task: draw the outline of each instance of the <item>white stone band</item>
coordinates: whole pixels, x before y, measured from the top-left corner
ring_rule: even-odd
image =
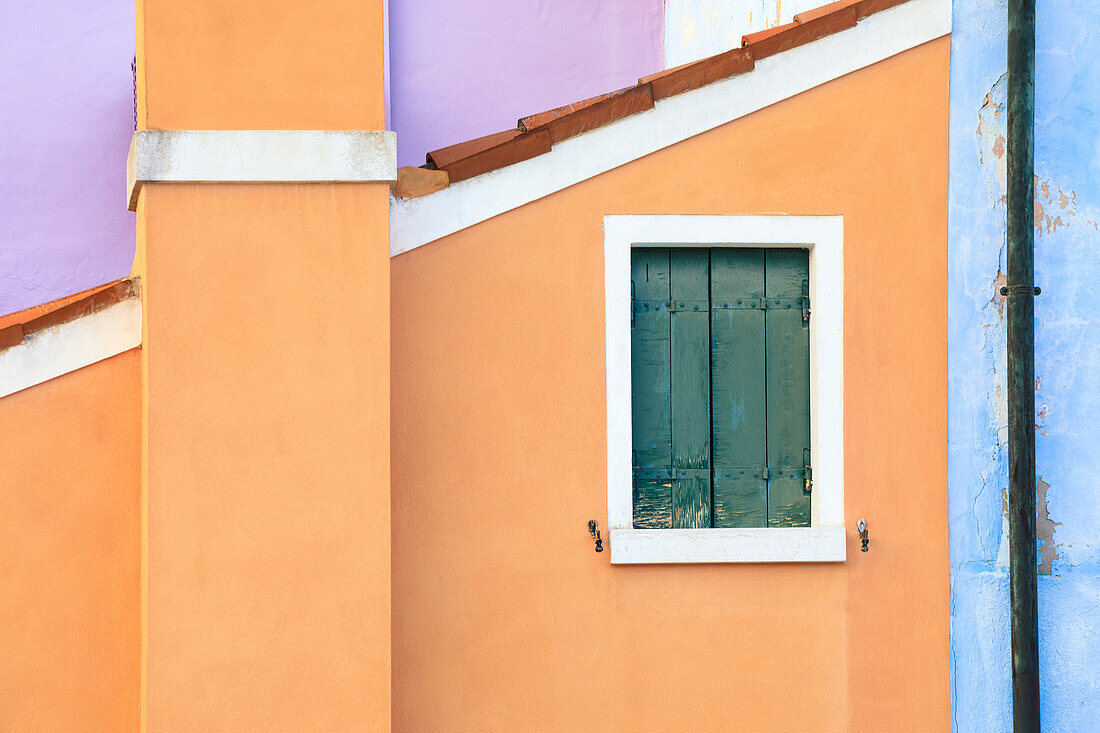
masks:
[[[135,210],[141,184],[157,182],[389,182],[396,180],[396,134],[390,131],[255,131],[235,130],[213,131],[166,131],[142,130],[134,133],[127,161],[127,193],[128,209]]]

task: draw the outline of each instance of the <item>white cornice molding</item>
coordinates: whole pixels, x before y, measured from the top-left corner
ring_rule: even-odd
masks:
[[[390,182],[396,180],[396,134],[390,131],[315,131],[293,130],[254,131],[238,130],[200,131],[166,131],[142,130],[134,133],[127,161],[127,200],[129,210],[135,210],[140,187],[147,182]]]
[[[754,71],[725,79],[689,92],[657,101],[654,108],[554,145],[550,152],[449,186],[445,189],[420,198],[391,201],[391,256],[398,255],[732,121],[793,96],[951,33],[952,0],[912,0],[864,18],[854,27],[758,61]]]
[[[142,308],[140,298],[135,296],[92,313],[27,335],[23,342],[0,351],[0,398],[116,355],[141,345],[142,331]]]

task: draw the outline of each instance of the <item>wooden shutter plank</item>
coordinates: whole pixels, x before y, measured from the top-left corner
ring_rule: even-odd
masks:
[[[669,249],[639,248],[631,252],[631,263],[634,305],[632,336],[632,438],[635,468],[670,469],[672,458],[671,415],[671,332],[670,313],[666,304],[669,300]],[[634,477],[633,523],[636,528],[667,528],[672,526],[672,484],[669,479]]]
[[[672,526],[678,528],[701,528],[710,526],[711,504],[710,471],[710,395],[709,252],[705,249],[672,249],[670,253],[670,294],[674,309],[671,315],[672,418],[672,467],[679,471],[673,484],[672,507]]]
[[[762,527],[767,525],[767,483],[762,473],[766,465],[765,316],[758,303],[764,296],[764,250],[723,248],[711,250],[711,309],[713,476],[713,526],[718,527]]]
[[[768,491],[768,526],[810,526],[810,494],[805,491],[803,466],[808,462],[810,442],[809,403],[809,331],[797,301],[808,292],[808,251],[799,249],[775,249],[766,251],[766,286],[769,308],[766,312],[767,407],[767,452],[771,474]]]

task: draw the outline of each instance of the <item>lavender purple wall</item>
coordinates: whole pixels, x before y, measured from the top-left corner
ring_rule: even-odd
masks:
[[[128,274],[134,253],[134,216],[124,207],[125,159],[133,126],[131,63],[134,46],[134,1],[110,0],[92,3],[79,0],[3,0],[0,4],[0,315],[76,292]]]
[[[131,61],[134,45],[133,0],[77,1],[4,0],[0,5],[0,261],[0,314],[22,309],[127,275],[134,251],[134,218],[124,207],[124,161],[133,125]],[[428,150],[514,126],[518,117],[632,84],[637,77],[662,68],[663,0],[466,0],[439,4],[434,0],[390,0],[391,119],[398,136],[401,165],[421,165]]]
[[[390,0],[390,115],[393,129],[397,131],[399,165],[422,165],[427,151],[490,133],[513,128],[520,117],[633,84],[638,77],[662,69],[663,0],[458,0],[442,3],[435,0]]]

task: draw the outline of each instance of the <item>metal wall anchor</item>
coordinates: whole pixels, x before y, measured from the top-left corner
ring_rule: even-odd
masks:
[[[861,542],[861,552],[867,552],[869,543],[867,525],[863,519],[860,519],[857,524],[857,529]]]
[[[604,551],[603,542],[598,529],[598,525],[596,520],[589,520],[588,527],[590,534],[595,541],[595,552],[599,553]]]

